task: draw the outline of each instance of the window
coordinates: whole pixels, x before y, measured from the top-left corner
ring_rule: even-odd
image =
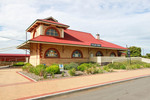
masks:
[[[111,57],[115,57],[116,55],[113,51],[110,55]]]
[[[50,50],[49,48],[46,52],[45,57],[50,58],[59,58],[59,53],[56,49],[52,48]]]
[[[46,31],[46,35],[55,36],[59,36],[58,31],[57,33],[56,29],[51,28]]]
[[[101,51],[98,51],[96,54],[96,56],[103,56],[103,55]]]
[[[82,52],[79,50],[75,50],[74,52],[73,50],[72,57],[75,58],[82,58]]]

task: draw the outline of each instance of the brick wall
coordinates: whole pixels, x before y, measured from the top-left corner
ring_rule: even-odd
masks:
[[[64,63],[77,62],[79,63],[84,62],[89,62],[90,55],[92,52],[93,56],[96,56],[96,52],[99,51],[101,51],[102,52],[104,56],[110,56],[111,52],[114,52],[117,56],[117,50],[113,50],[93,48],[82,47],[68,46],[57,45],[41,44],[31,44],[30,49],[31,49],[30,52],[30,63],[34,65],[35,66],[39,64],[43,64],[50,65],[55,63],[66,64]],[[57,49],[60,54],[60,58],[45,58],[45,54],[46,50],[50,49],[48,48],[53,48]],[[80,50],[82,52],[83,56],[83,58],[72,58],[72,54],[75,49],[76,51],[76,49]]]

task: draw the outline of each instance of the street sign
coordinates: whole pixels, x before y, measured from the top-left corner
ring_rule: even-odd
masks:
[[[130,57],[130,49],[128,49],[127,52],[127,56]]]

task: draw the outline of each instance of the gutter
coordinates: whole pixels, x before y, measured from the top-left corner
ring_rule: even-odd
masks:
[[[125,49],[114,48],[104,47],[97,47],[85,45],[71,44],[63,43],[59,43],[49,42],[35,41],[30,40],[26,42],[31,43],[39,43],[50,44],[61,45],[74,46],[83,47],[96,48],[107,49],[120,50],[127,50]]]

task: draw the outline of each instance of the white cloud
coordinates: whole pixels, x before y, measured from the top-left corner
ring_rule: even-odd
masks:
[[[51,16],[52,16],[57,19],[62,23],[70,25],[71,30],[72,29],[79,30],[92,33],[94,36],[96,33],[100,33],[102,39],[118,44],[124,46],[127,44],[129,46],[134,46],[132,45],[138,46],[144,48],[146,52],[150,52],[149,40],[150,34],[150,28],[149,30],[150,22],[150,1],[148,0],[93,0],[38,0],[1,0],[0,3],[0,25],[3,29],[0,29],[0,36],[8,36],[12,38],[16,38],[17,36],[17,39],[25,40],[25,29],[34,21],[39,18],[45,18]],[[8,43],[6,43],[7,39],[4,39],[0,38],[0,43],[1,47],[7,47],[7,46],[16,44],[18,45],[22,43],[22,42],[10,40],[12,41]],[[10,52],[16,52],[14,51],[7,51]]]

